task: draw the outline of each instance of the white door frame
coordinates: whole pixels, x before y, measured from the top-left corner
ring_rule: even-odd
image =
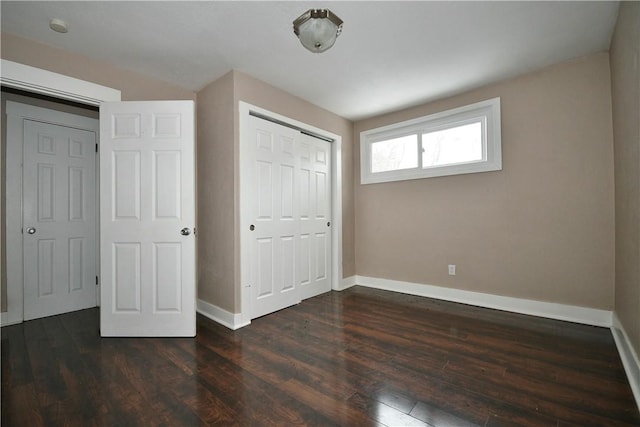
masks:
[[[239,125],[240,201],[240,265],[241,303],[240,324],[233,326],[237,328],[251,324],[251,306],[252,302],[250,285],[247,281],[250,276],[249,267],[251,236],[248,230],[252,220],[249,216],[246,197],[247,193],[245,189],[248,184],[248,167],[247,160],[249,156],[247,150],[249,146],[246,142],[247,135],[249,135],[249,119],[251,111],[292,125],[332,139],[331,145],[332,167],[331,175],[332,207],[332,224],[331,231],[332,235],[331,256],[332,265],[331,282],[333,290],[340,290],[343,272],[342,259],[342,136],[333,133],[289,118],[253,105],[239,101]]]
[[[102,101],[121,101],[121,92],[118,90],[44,70],[9,61],[2,59],[0,81],[2,85],[26,91],[69,100],[90,105],[99,106]],[[21,166],[16,162],[7,162],[6,201],[7,213],[5,233],[7,248],[12,248],[7,253],[7,312],[1,314],[0,322],[2,326],[23,322],[22,246],[22,173]],[[22,153],[9,153],[10,146],[7,142],[7,158],[22,158]],[[9,120],[7,120],[7,134],[9,135]],[[7,203],[17,199],[18,203]],[[21,134],[22,130],[20,126],[17,131]],[[19,255],[19,260],[14,259]]]
[[[36,93],[89,105],[98,106],[103,102],[121,100],[121,91],[101,85],[41,69],[2,59],[0,81],[3,86],[14,88],[29,92]]]
[[[24,202],[30,200],[25,198],[24,175],[24,164],[29,158],[25,157],[25,137],[26,121],[50,125],[62,126],[66,129],[86,131],[93,134],[98,145],[99,123],[98,119],[71,114],[12,101],[6,101],[7,125],[7,194],[11,188],[11,198],[6,199],[14,201],[17,196],[22,203],[13,203],[7,206],[7,224],[14,232],[28,225],[24,223]],[[25,258],[23,234],[13,235],[13,232],[11,238],[18,237],[10,246],[11,251],[7,253],[7,279],[7,285],[13,287],[12,292],[24,294],[25,279],[31,270],[24,268],[30,260]],[[96,153],[90,155],[87,160],[93,163],[94,181],[93,190],[95,199],[94,226],[93,238],[95,243],[93,248],[95,269],[94,274],[98,275],[99,260],[98,243],[99,239],[98,220],[98,187],[97,183],[98,165]],[[95,306],[98,301],[95,297],[90,303]],[[54,305],[47,305],[51,309],[62,308]],[[23,309],[27,301],[23,300],[22,303]],[[89,149],[94,152],[93,143]],[[34,314],[32,306],[31,315],[32,319]],[[94,285],[92,276],[90,285]],[[20,219],[15,218],[19,213]],[[43,227],[47,224],[39,224]]]

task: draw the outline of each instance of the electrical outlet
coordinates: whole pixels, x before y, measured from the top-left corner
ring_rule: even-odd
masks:
[[[456,265],[448,265],[448,274],[451,275],[456,275]]]

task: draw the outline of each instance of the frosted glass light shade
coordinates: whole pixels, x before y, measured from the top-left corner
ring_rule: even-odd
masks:
[[[310,51],[316,53],[324,52],[333,46],[337,38],[341,33],[343,21],[327,9],[310,9],[299,17],[293,22],[294,32],[298,37],[303,46]]]

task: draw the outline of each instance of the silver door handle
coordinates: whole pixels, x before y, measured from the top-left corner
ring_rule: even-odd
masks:
[[[36,229],[33,227],[28,227],[26,230],[27,234],[28,234],[32,235],[36,233]]]
[[[181,235],[186,236],[190,235],[191,233],[190,229],[185,227],[186,228],[184,228],[180,231]]]

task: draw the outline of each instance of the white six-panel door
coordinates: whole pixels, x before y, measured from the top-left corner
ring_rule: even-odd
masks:
[[[28,320],[96,306],[96,196],[95,191],[96,163],[95,152],[96,136],[95,132],[24,119],[23,148],[23,210],[24,320]]]
[[[101,145],[100,152],[101,235],[101,336],[195,336],[195,242],[194,107],[192,101],[155,101],[140,102],[104,103],[100,110]]]
[[[298,303],[303,299],[331,290],[331,243],[330,223],[331,219],[330,150],[329,143],[303,134],[299,131],[252,116],[249,120],[248,163],[248,208],[251,221],[249,226],[250,256],[249,281],[252,287],[252,301],[251,318],[259,317]]]
[[[299,283],[302,300],[331,290],[331,166],[331,148],[330,143],[301,133],[299,145],[298,156],[300,160],[300,168],[298,174],[298,185],[300,189],[299,206],[300,233],[299,238]]]

